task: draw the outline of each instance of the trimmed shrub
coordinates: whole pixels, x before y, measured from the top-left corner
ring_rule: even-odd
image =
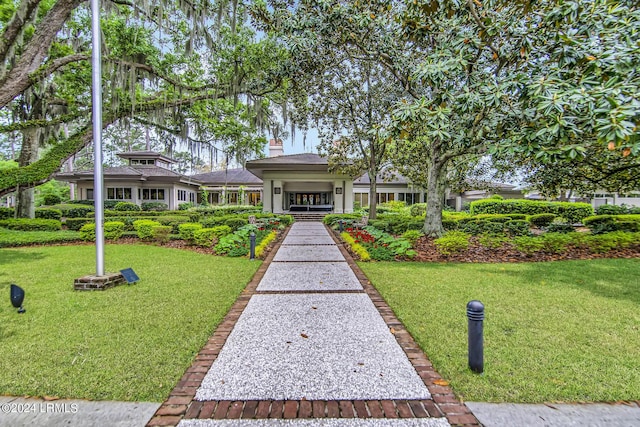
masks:
[[[592,234],[600,234],[619,231],[635,232],[640,230],[640,215],[632,214],[626,214],[624,215],[599,215],[586,218],[583,220],[583,224],[591,229]]]
[[[63,207],[61,210],[63,216],[67,218],[86,218],[90,212],[94,211],[93,207],[84,206],[80,206],[76,207],[74,206],[69,208],[64,209]]]
[[[248,224],[248,219],[240,218],[236,217],[232,217],[230,218],[229,218],[224,221],[224,225],[225,225],[229,226],[233,231],[237,230],[241,227]]]
[[[88,218],[67,218],[64,222],[65,227],[69,230],[76,231],[80,230],[80,228],[86,224],[91,223],[95,220]]]
[[[141,206],[142,211],[149,211],[160,212],[168,210],[168,205],[164,203],[160,202],[143,202]]]
[[[62,216],[62,214],[61,210],[57,209],[49,208],[37,208],[39,209],[35,209],[35,218],[40,219],[51,219],[60,220]]]
[[[595,215],[597,216],[592,216],[584,218],[582,222],[584,226],[591,228],[597,226],[601,224],[609,223],[613,223],[614,221],[614,216],[612,215]]]
[[[523,199],[498,200],[490,199],[483,199],[471,203],[471,213],[474,215],[483,213],[500,214],[510,214],[514,213],[518,214],[533,215],[544,213],[552,213],[566,218],[571,223],[581,222],[583,218],[593,215],[593,209],[591,205],[587,203],[553,202],[525,200]]]
[[[620,215],[629,213],[629,209],[625,206],[611,205],[602,205],[597,207],[595,211],[596,215]]]
[[[137,234],[140,239],[149,239],[153,238],[153,228],[162,225],[159,222],[151,220],[145,219],[140,219],[133,222],[133,226]]]
[[[339,220],[348,221],[358,220],[361,219],[361,215],[357,214],[329,214],[324,216],[323,223],[332,227],[337,226]]]
[[[172,226],[159,225],[157,226],[153,226],[151,230],[152,238],[159,244],[163,244],[168,242],[170,238],[170,235],[172,231]]]
[[[124,225],[122,222],[114,221],[105,222],[103,227],[104,233],[104,238],[107,240],[118,240],[122,235],[124,231]],[[80,228],[80,235],[83,240],[88,241],[96,241],[96,223],[87,223]]]
[[[206,247],[212,247],[216,245],[220,238],[224,237],[232,232],[231,228],[225,225],[217,226],[218,227],[196,229],[193,233],[195,244],[199,246]]]
[[[530,234],[530,224],[525,220],[511,220],[504,224],[506,232],[512,236],[525,236]]]
[[[141,207],[134,203],[130,202],[117,202],[113,209],[117,211],[140,211]]]
[[[94,242],[96,239],[95,233],[96,227],[95,223],[87,223],[82,226],[79,230],[80,236],[83,240],[88,241]]]
[[[418,216],[426,216],[427,204],[425,203],[416,203],[416,204],[410,206],[410,212],[411,216],[417,217]]]
[[[16,219],[0,220],[0,227],[21,231],[57,231],[62,229],[60,220],[48,219],[33,219],[20,218]]]
[[[185,223],[178,226],[180,238],[194,244],[195,239],[194,232],[203,228],[202,224],[198,223]]]
[[[105,239],[110,240],[118,240],[122,235],[124,231],[124,223],[119,221],[110,221],[104,223],[104,235]],[[94,226],[95,229],[95,223]]]
[[[203,228],[199,229],[195,229],[193,232],[193,240],[196,245],[202,247],[210,248],[215,246],[218,242],[218,238],[214,232],[215,228]]]
[[[528,219],[531,224],[539,228],[545,227],[552,223],[552,222],[556,217],[556,215],[551,213],[544,213],[542,214],[531,215]]]
[[[457,227],[463,232],[474,235],[487,234],[503,234],[505,226],[502,222],[496,222],[481,220],[470,220],[472,221],[467,221]],[[506,217],[507,221],[510,220]]]
[[[434,240],[434,243],[438,252],[444,255],[448,255],[466,251],[469,247],[469,234],[459,231],[452,231],[446,233],[444,236]]]
[[[473,217],[474,219],[481,220],[495,222],[499,222],[504,223],[508,221],[517,218],[512,218],[512,216],[510,215],[496,214],[479,214]]]
[[[0,220],[9,219],[15,218],[14,217],[15,213],[13,208],[0,207]]]
[[[194,208],[195,211],[205,215],[222,216],[236,214],[257,214],[262,212],[262,206],[240,205],[226,205],[224,206],[214,206],[202,207]]]
[[[55,205],[61,203],[62,199],[59,195],[55,194],[45,194],[43,198],[43,204],[47,206]]]
[[[194,203],[190,202],[185,202],[187,203],[182,203],[178,205],[178,210],[182,211],[183,210],[187,210],[196,206]]]

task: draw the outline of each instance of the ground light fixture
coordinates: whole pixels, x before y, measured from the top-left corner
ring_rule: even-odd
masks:
[[[13,307],[18,308],[18,313],[23,314],[26,310],[22,307],[25,295],[25,291],[20,287],[14,284],[11,284],[10,291],[10,296]]]

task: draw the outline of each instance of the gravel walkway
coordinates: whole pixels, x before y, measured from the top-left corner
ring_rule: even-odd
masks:
[[[442,427],[454,425],[479,426],[478,421],[465,406],[456,399],[449,388],[437,383],[443,381],[410,336],[344,249],[339,246],[323,223],[293,223],[283,241],[267,258],[252,281],[168,398],[147,425],[178,425],[185,427],[285,427],[292,425],[299,427],[411,427],[415,426]]]

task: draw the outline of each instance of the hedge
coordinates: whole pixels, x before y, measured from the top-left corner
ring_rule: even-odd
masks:
[[[206,228],[196,229],[193,233],[193,238],[197,246],[205,247],[210,248],[215,246],[221,237],[224,237],[232,232],[231,228],[225,225],[215,227],[211,228]]]
[[[178,228],[181,239],[185,240],[191,243],[194,243],[194,235],[197,230],[201,230],[203,228],[202,224],[196,223],[183,223],[185,224],[180,224]]]
[[[162,202],[142,202],[141,207],[142,211],[153,211],[158,212],[167,211],[168,209],[168,205]]]
[[[61,222],[59,220],[49,219],[33,219],[20,218],[16,219],[0,220],[0,226],[8,229],[22,231],[56,231],[61,230],[62,226]]]
[[[625,215],[599,215],[588,217],[583,220],[584,225],[590,228],[592,234],[600,234],[620,231],[629,232],[636,232],[640,231],[640,215],[636,214],[629,214]]]
[[[571,223],[576,223],[581,222],[583,218],[593,215],[593,208],[590,204],[586,203],[556,202],[536,201],[520,199],[500,200],[488,199],[471,202],[470,211],[472,215],[483,214],[510,214],[515,213],[519,214],[532,215],[547,213],[552,213],[565,218]]]
[[[153,228],[162,225],[158,222],[151,220],[145,219],[140,220],[136,220],[133,224],[139,238],[142,239],[151,239],[153,236]]]
[[[64,222],[65,227],[69,230],[77,231],[79,230],[86,224],[94,222],[94,218],[67,218]]]
[[[107,240],[118,240],[122,235],[124,231],[124,223],[117,221],[112,221],[108,222],[105,222],[103,227],[104,237]],[[90,241],[95,241],[96,239],[95,232],[96,228],[95,223],[88,223],[80,228],[80,235],[83,240]]]
[[[14,218],[15,214],[15,212],[13,208],[0,207],[0,220],[9,219],[10,219]]]
[[[197,208],[192,208],[191,210],[205,215],[220,216],[232,214],[256,214],[262,212],[262,207],[258,206],[246,205],[226,205],[224,206],[213,206]]]
[[[141,207],[134,203],[130,202],[118,202],[114,207],[113,209],[117,211],[141,211]]]
[[[35,218],[40,219],[51,219],[60,220],[62,216],[62,214],[61,210],[57,209],[49,208],[38,208],[36,209],[35,210]]]
[[[66,203],[64,204],[55,205],[48,207],[50,208],[57,209],[61,211],[62,217],[69,218],[85,218],[89,216],[89,213],[91,213],[95,210],[92,206],[88,206],[76,204]]]
[[[537,227],[545,227],[552,223],[552,222],[557,216],[551,213],[545,213],[541,214],[531,215],[528,219],[531,224]]]

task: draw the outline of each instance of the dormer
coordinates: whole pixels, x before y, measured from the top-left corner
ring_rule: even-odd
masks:
[[[123,159],[128,160],[128,165],[135,167],[155,166],[170,170],[172,164],[176,163],[175,160],[160,153],[151,151],[135,151],[133,152],[119,153],[118,156]]]

